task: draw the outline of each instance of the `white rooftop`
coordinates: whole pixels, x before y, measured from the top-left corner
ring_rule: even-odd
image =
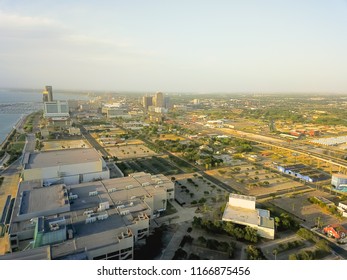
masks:
[[[100,160],[101,158],[100,154],[96,150],[92,148],[77,148],[75,149],[69,149],[49,151],[39,152],[35,153],[31,153],[29,158],[28,163],[25,167],[25,169],[29,169],[51,167],[56,166],[76,164],[90,162],[95,162]]]

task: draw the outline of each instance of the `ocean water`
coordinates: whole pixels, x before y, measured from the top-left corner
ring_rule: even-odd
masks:
[[[31,113],[42,109],[42,91],[38,90],[34,90],[6,89],[0,89],[0,143],[2,143],[6,138],[8,134],[19,120],[23,115],[23,117]],[[88,94],[84,94],[54,91],[53,88],[53,98],[56,100],[66,100],[70,99],[81,100],[85,100],[89,99],[87,95]]]

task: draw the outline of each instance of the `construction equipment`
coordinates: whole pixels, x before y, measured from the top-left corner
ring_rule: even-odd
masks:
[[[333,224],[335,225],[329,225],[325,227],[324,227],[323,231],[327,236],[332,237],[336,239],[344,239],[347,235],[347,231],[342,225],[338,224]]]

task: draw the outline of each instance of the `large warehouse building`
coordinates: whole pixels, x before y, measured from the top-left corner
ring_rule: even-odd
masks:
[[[20,184],[18,191],[10,224],[9,235],[9,241],[11,248],[13,258],[27,258],[27,250],[33,250],[38,252],[38,257],[45,259],[132,259],[134,246],[137,241],[149,235],[149,220],[157,217],[166,209],[167,201],[174,198],[174,183],[163,175],[152,175],[142,172],[132,174],[128,177],[90,182],[68,186],[61,184],[45,187],[41,186],[41,181],[25,181]],[[44,249],[37,251],[43,246]],[[5,259],[10,257],[5,255]]]
[[[97,180],[110,178],[110,174],[105,162],[99,153],[93,148],[76,148],[78,149],[55,150],[53,151],[37,152],[26,154],[23,161],[24,169],[22,176],[23,181],[38,180],[43,180],[44,185],[49,185],[53,183],[60,182],[68,185]]]
[[[322,181],[330,179],[330,175],[306,165],[302,164],[292,164],[294,165],[289,165],[277,166],[277,169],[281,172],[292,176],[300,179],[307,182],[315,182]]]

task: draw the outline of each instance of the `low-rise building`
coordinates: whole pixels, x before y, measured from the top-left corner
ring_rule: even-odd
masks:
[[[346,174],[334,173],[333,175],[332,173],[331,185],[338,189],[347,187],[347,176]]]
[[[295,164],[291,165],[284,165],[282,166],[278,165],[277,168],[280,172],[290,175],[304,181],[309,182],[315,182],[327,180],[330,178],[330,175],[321,171],[306,165],[302,164]]]
[[[69,128],[68,130],[70,135],[81,135],[81,133],[80,128],[76,127],[69,127]]]
[[[256,197],[234,194],[230,194],[228,203],[223,214],[222,220],[251,227],[256,229],[258,234],[262,237],[270,239],[274,239],[275,234],[274,219],[270,217],[270,211],[264,209],[256,208]]]

